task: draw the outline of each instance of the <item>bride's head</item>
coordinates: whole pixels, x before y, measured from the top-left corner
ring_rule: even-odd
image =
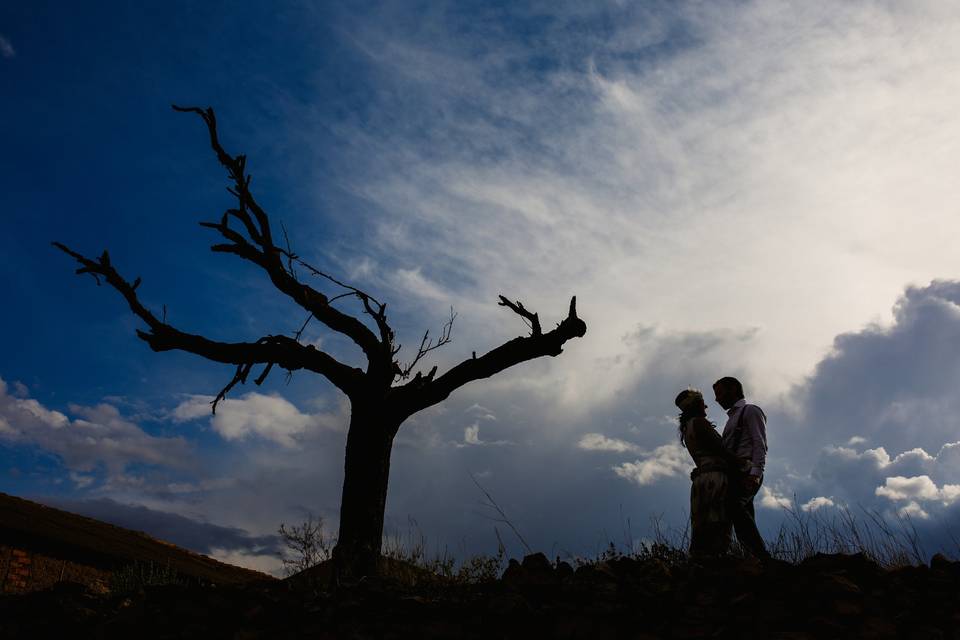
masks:
[[[696,417],[706,417],[706,404],[701,393],[697,389],[689,388],[680,392],[675,400],[675,404],[681,411],[678,420],[679,425],[678,430],[681,444],[685,445],[684,424],[690,419]]]
[[[689,388],[680,392],[675,400],[675,405],[681,410],[681,414],[680,418],[681,422],[692,417],[705,417],[707,408],[701,392],[695,389]]]

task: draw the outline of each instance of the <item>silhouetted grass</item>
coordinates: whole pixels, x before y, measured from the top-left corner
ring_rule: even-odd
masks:
[[[862,554],[886,569],[925,564],[929,557],[909,516],[903,515],[886,516],[880,512],[859,507],[859,513],[845,506],[805,511],[794,502],[783,510],[787,517],[773,537],[767,540],[767,547],[773,557],[796,565],[818,554]],[[393,533],[384,537],[382,555],[387,559],[419,569],[418,576],[427,575],[441,583],[478,584],[495,581],[502,574],[507,560],[506,549],[498,529],[494,527],[498,547],[497,554],[475,554],[458,559],[447,547],[438,545],[431,551],[426,537],[415,520],[409,519],[406,534]],[[610,540],[590,554],[575,554],[567,551],[555,556],[555,563],[566,562],[575,568],[625,558],[660,561],[670,567],[683,567],[691,561],[688,552],[690,537],[689,521],[682,527],[666,526],[661,515],[651,518],[649,535],[638,539],[634,537],[630,519],[623,520],[623,529],[620,541]],[[292,552],[285,561],[291,566],[306,568],[329,558],[335,539],[324,535],[320,526],[311,521],[289,529],[308,536],[293,539],[298,545],[290,545]],[[497,521],[507,524],[517,537],[526,552],[532,552],[517,527],[485,491],[489,504],[498,511]],[[304,564],[303,548],[324,550]],[[734,541],[729,554],[742,558],[748,554]],[[948,557],[955,557],[960,549],[959,542],[956,550],[938,550]]]
[[[182,585],[188,583],[168,564],[163,564],[150,561],[145,562],[135,561],[118,569],[111,574],[109,582],[109,590],[116,595],[123,595],[137,592],[146,587],[164,585]]]

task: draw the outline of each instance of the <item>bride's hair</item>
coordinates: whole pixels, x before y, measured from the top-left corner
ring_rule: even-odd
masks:
[[[698,390],[690,388],[684,390],[679,393],[675,400],[675,405],[682,410],[678,417],[678,432],[681,444],[685,446],[684,429],[684,425],[690,418],[699,417],[706,418],[706,413],[703,402],[702,395]]]

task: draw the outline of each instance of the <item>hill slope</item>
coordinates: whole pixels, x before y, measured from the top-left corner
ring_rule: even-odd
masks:
[[[0,570],[3,581],[3,590],[10,591],[32,590],[45,587],[62,579],[70,579],[77,582],[89,583],[120,567],[136,562],[149,562],[170,567],[182,576],[205,582],[221,584],[239,584],[262,580],[274,580],[272,576],[255,571],[230,565],[153,538],[142,532],[127,529],[6,494],[0,493],[0,544],[2,551]]]

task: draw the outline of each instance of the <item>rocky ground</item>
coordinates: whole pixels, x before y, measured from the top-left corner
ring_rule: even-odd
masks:
[[[776,562],[764,567],[755,561],[729,558],[700,564],[668,565],[656,559],[619,559],[574,569],[565,563],[554,566],[538,553],[511,564],[499,581],[484,585],[403,584],[391,579],[368,580],[334,589],[303,579],[228,586],[156,586],[125,596],[95,595],[76,583],[61,583],[48,591],[0,597],[0,638],[36,638],[62,636],[73,638],[374,638],[733,638],[960,638],[960,565],[935,555],[930,565],[885,571],[862,555],[817,555],[798,565]]]

